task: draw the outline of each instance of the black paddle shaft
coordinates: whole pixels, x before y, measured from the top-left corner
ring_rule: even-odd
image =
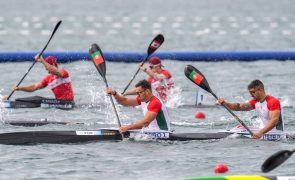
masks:
[[[191,65],[187,65],[184,70],[185,76],[189,79],[194,83],[211,94],[217,99],[219,99],[218,98],[215,93],[214,94],[210,87],[208,82],[203,74],[197,69]],[[242,124],[245,129],[249,132],[252,137],[253,135],[253,133],[240,118],[233,113],[226,105],[222,104],[222,106],[226,108],[235,118],[237,120]]]
[[[117,119],[118,126],[121,127],[121,122],[120,122],[118,114],[116,109],[115,106],[112,96],[109,96],[110,98],[111,103]],[[107,89],[109,87],[108,84],[107,80],[104,76],[103,78]]]
[[[108,83],[106,77],[106,65],[104,57],[102,52],[100,48],[97,44],[92,44],[90,50],[89,48],[89,53],[94,64],[100,75],[101,75],[106,86],[108,89]],[[116,116],[117,120],[118,126],[121,127],[121,125],[119,117],[112,97],[111,95],[110,98],[113,110]]]
[[[39,54],[39,57],[42,56],[43,53],[47,47],[52,38],[62,22],[63,21],[59,21],[56,25],[48,41],[42,50]],[[16,86],[17,87],[21,84],[24,79],[33,67],[37,61],[35,59],[34,61],[28,70]],[[15,91],[16,90],[13,90],[8,97],[7,100],[9,100],[12,95]]]
[[[153,40],[150,44],[147,51],[147,55],[143,61],[141,62],[141,66],[147,61],[149,56],[153,53],[161,46],[164,41],[164,36],[162,34],[158,34]],[[131,79],[128,83],[126,87],[124,89],[122,93],[123,95],[128,88],[140,70],[140,69],[139,67]]]

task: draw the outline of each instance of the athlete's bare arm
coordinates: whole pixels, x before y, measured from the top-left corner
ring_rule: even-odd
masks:
[[[122,133],[123,133],[129,130],[136,129],[143,129],[141,128],[146,127],[156,118],[157,114],[157,113],[150,111],[148,111],[145,115],[143,119],[141,119],[134,123],[129,125],[123,126],[118,130]]]
[[[275,110],[273,111],[269,111],[269,116],[270,120],[267,123],[264,128],[260,129],[257,133],[254,133],[254,138],[261,138],[262,135],[268,132],[274,128],[277,124],[279,121],[281,111],[279,110]]]
[[[117,102],[122,105],[127,106],[137,106],[139,105],[136,99],[134,98],[128,98],[118,93],[111,88],[109,87],[107,88],[105,89],[107,90],[105,90],[108,95],[113,95]]]
[[[43,87],[41,83],[36,83],[31,85],[25,86],[19,86],[12,88],[16,91],[22,91],[31,92],[35,91],[39,89],[42,89]]]
[[[226,101],[222,98],[218,98],[217,104],[218,103],[219,105],[223,104],[232,110],[237,111],[248,111],[253,109],[250,103],[246,102],[247,103],[231,103]]]

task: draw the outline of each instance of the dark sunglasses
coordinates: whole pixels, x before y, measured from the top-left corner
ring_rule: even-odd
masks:
[[[146,89],[145,89],[142,91],[136,92],[137,95],[139,95],[146,91]]]

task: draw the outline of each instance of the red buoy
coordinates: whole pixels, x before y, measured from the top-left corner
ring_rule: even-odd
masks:
[[[195,117],[197,119],[205,119],[205,113],[201,112],[196,112]]]
[[[217,164],[214,170],[215,173],[226,173],[228,170],[228,168],[226,164]]]

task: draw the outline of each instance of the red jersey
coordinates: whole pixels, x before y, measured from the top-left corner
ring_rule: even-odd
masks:
[[[147,78],[147,80],[151,85],[153,89],[157,92],[159,98],[160,98],[165,101],[166,99],[167,101],[167,91],[174,87],[174,82],[172,80],[172,76],[170,72],[166,70],[163,70],[160,74],[165,76],[166,78],[162,80],[157,80],[152,77]]]
[[[49,74],[42,79],[40,83],[41,83],[43,87],[49,86],[53,92],[55,96],[56,99],[61,100],[73,101],[74,100],[74,96],[71,83],[71,78],[70,80],[69,74],[66,70],[62,69],[61,68],[62,77],[59,77],[55,75],[51,74]]]

